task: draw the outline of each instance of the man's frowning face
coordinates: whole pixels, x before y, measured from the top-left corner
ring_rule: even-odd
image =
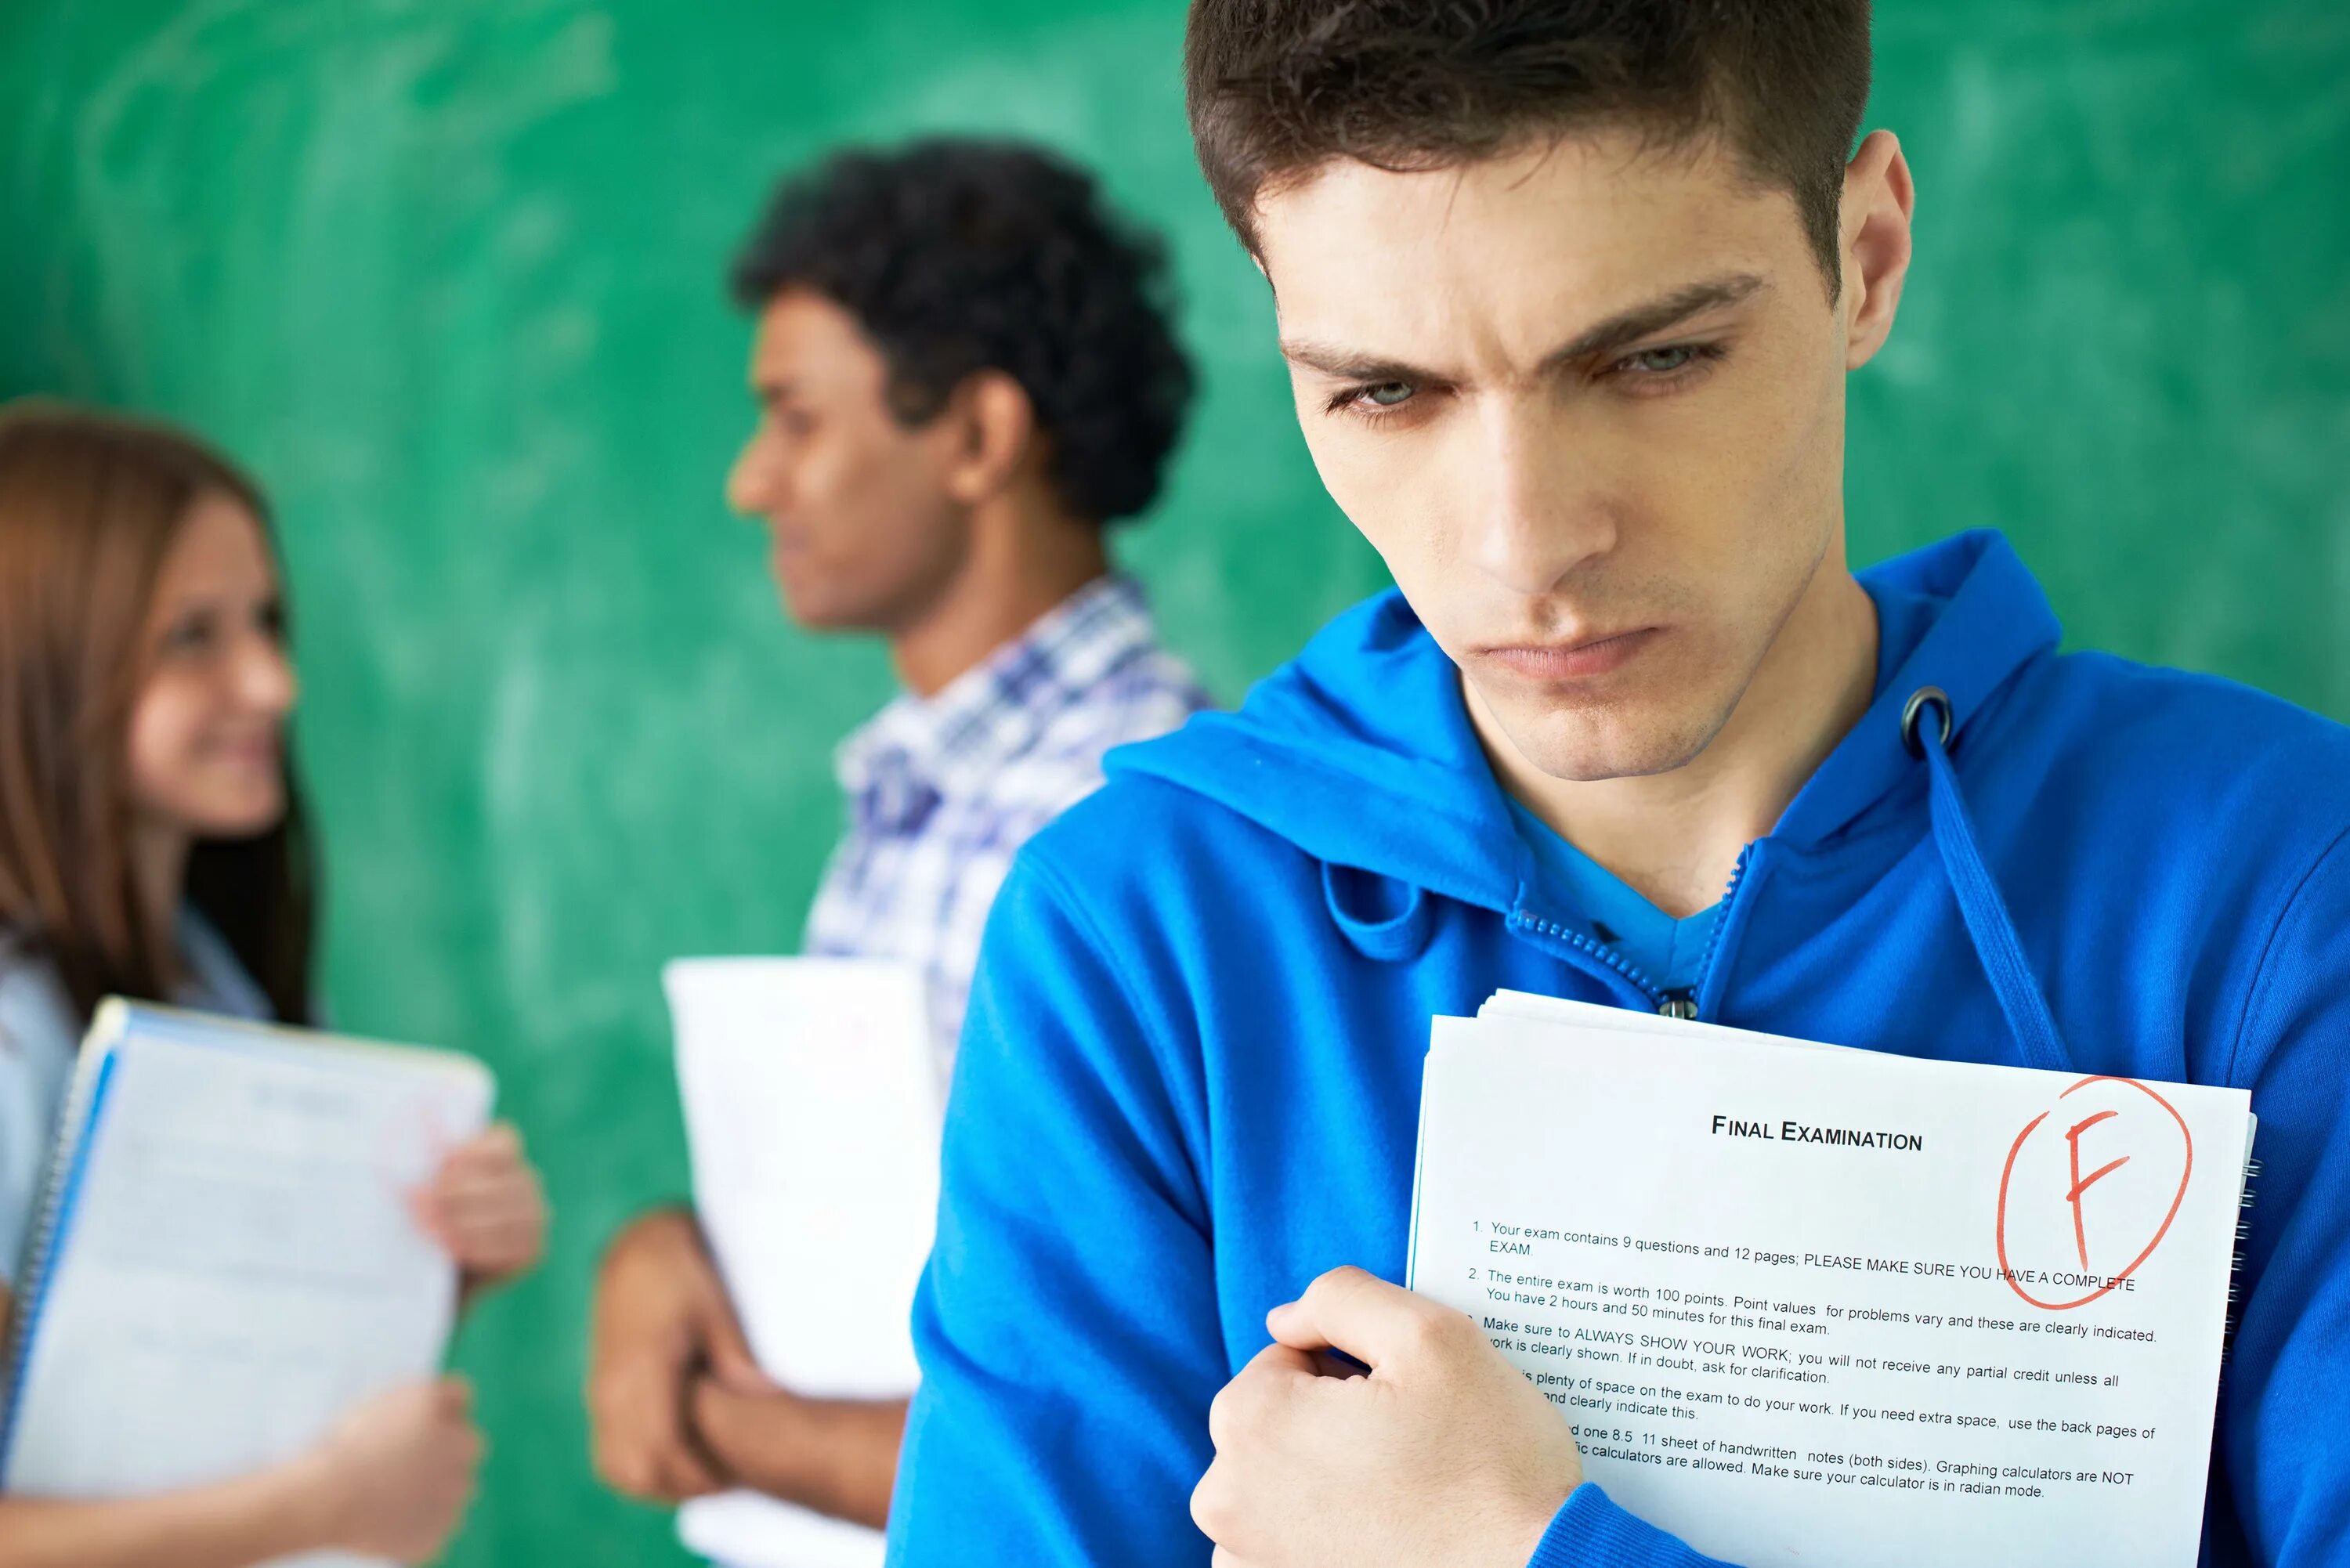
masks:
[[[1413,609],[1461,670],[1472,699],[1532,765],[1561,780],[1662,773],[1693,759],[1724,725],[1825,559],[1840,558],[1845,376],[1882,337],[1849,329],[1850,286],[1835,301],[1790,194],[1753,181],[1717,146],[1655,152],[1627,131],[1568,139],[1456,168],[1398,173],[1344,160],[1259,194],[1256,228],[1305,439],[1329,493],[1379,552]]]

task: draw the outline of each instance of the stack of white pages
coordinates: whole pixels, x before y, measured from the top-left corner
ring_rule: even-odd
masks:
[[[1471,1019],[1438,1018],[1427,1063],[1409,1263],[1411,1287],[1465,1311],[1575,1425],[1588,1477],[1631,1511],[1711,1555],[1745,1565],[2123,1565],[2185,1568],[2196,1562],[2252,1121],[2246,1092],[2091,1075],[1923,1061],[1503,992]]]
[[[932,1240],[941,1130],[940,1099],[922,976],[913,965],[881,961],[774,958],[677,960],[664,972],[676,1030],[676,1061],[691,1147],[695,1210],[761,1368],[785,1387],[811,1397],[887,1398],[909,1396],[919,1379],[909,1327],[911,1301]],[[693,1552],[733,1568],[879,1568],[885,1553],[882,1533],[744,1490],[692,1500],[680,1511],[680,1536]]]

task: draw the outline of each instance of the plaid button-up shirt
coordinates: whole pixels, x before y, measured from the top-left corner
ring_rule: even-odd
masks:
[[[904,693],[844,742],[836,753],[836,774],[849,801],[848,831],[832,857],[808,921],[803,946],[812,955],[899,959],[917,964],[925,974],[941,1083],[951,1062],[987,914],[1015,853],[1030,836],[1102,783],[1101,757],[1110,747],[1171,731],[1209,701],[1187,669],[1159,647],[1140,591],[1129,579],[1109,576],[1080,589],[988,659],[928,700]]]

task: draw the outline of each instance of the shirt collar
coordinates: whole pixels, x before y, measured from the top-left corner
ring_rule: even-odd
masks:
[[[1113,575],[1097,578],[1066,597],[1014,639],[928,699],[904,692],[845,740],[835,753],[835,774],[860,816],[899,817],[952,792],[964,780],[979,777],[1027,751],[1050,721],[1077,703],[1102,677],[1154,644],[1154,629],[1141,590],[1132,578]]]

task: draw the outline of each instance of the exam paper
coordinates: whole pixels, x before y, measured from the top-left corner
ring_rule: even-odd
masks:
[[[2248,1095],[2235,1091],[1818,1049],[1633,1014],[1579,1020],[1572,1005],[1497,999],[1477,1021],[1438,1019],[1426,1074],[1410,1269],[1412,1287],[1465,1311],[1575,1425],[1588,1475],[1633,1513],[1729,1562],[1882,1568],[1889,1543],[1920,1568],[2193,1564],[2197,1555],[2242,1168],[2251,1137]]]
[[[800,1394],[848,1397],[908,1396],[918,1381],[908,1318],[933,1233],[941,1117],[921,974],[913,965],[877,961],[770,958],[679,960],[664,972],[676,1031],[677,1064],[691,1147],[696,1210],[754,1352],[767,1375]],[[883,1561],[883,1535],[743,1490],[688,1502],[680,1513],[680,1536],[691,1550],[739,1568],[865,1568]]]
[[[428,1179],[444,1152],[484,1126],[494,1090],[481,1064],[452,1054],[380,1047],[183,1013],[108,1004],[88,1049],[103,1049],[109,1018],[123,1021],[41,1302],[6,1452],[6,1490],[25,1496],[86,1499],[140,1495],[244,1475],[307,1450],[362,1397],[438,1372],[454,1314],[455,1269],[411,1216],[408,1195]],[[338,1552],[282,1560],[315,1568],[371,1561]]]

